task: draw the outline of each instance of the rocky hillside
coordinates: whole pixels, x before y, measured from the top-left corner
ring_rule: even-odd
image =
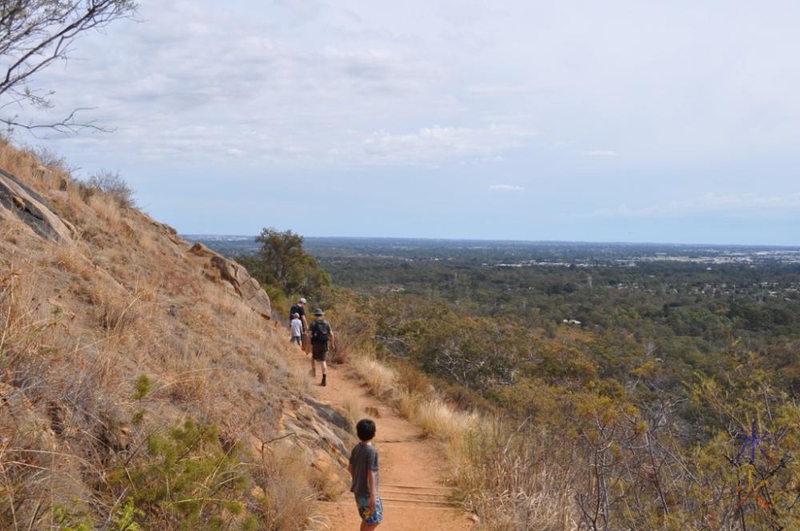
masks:
[[[304,529],[311,518],[309,498],[338,495],[344,448],[351,443],[348,422],[334,410],[309,398],[307,384],[296,380],[284,366],[287,332],[271,319],[270,299],[243,268],[200,245],[193,246],[179,238],[174,230],[134,208],[127,197],[73,180],[61,164],[45,165],[32,154],[3,142],[0,150],[0,399],[0,529]]]

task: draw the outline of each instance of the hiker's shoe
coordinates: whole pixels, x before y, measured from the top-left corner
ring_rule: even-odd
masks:
[[[321,386],[326,386],[326,374],[323,374],[322,377]]]

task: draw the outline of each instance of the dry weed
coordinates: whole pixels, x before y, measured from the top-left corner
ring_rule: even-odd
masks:
[[[155,251],[157,251],[159,246],[156,240],[153,235],[148,232],[140,232],[137,236],[137,241],[139,246],[141,250],[148,253],[153,253],[155,256]]]
[[[313,505],[316,495],[313,486],[314,480],[311,476],[311,469],[303,458],[298,456],[297,448],[290,444],[276,444],[265,453],[256,476],[256,482],[263,492],[260,509],[269,531],[298,531],[307,529],[312,516]]]
[[[317,493],[318,497],[323,500],[330,501],[337,500],[347,489],[347,485],[346,481],[342,481],[342,477],[329,467],[319,468],[312,468],[312,476],[311,478],[312,484]]]
[[[16,173],[20,173],[28,164],[26,163],[29,159],[28,155],[24,152],[15,148],[5,139],[0,139],[0,166],[13,174]]]
[[[217,370],[213,367],[204,366],[202,367],[189,369],[179,373],[169,378],[156,392],[160,395],[165,395],[175,401],[186,403],[192,403],[200,407],[201,409],[206,410],[210,399],[213,399],[214,375]],[[187,367],[194,367],[198,364],[184,362]]]
[[[111,232],[115,232],[120,226],[122,218],[118,202],[111,196],[103,193],[93,193],[88,199],[89,206],[94,210],[98,217],[107,223],[107,227]]]
[[[381,398],[390,398],[395,392],[397,379],[397,375],[396,371],[372,358],[363,355],[359,356],[353,356],[351,360],[351,365],[360,378],[366,385],[372,394]]]
[[[419,402],[415,415],[414,421],[422,430],[425,435],[447,442],[459,440],[462,435],[468,432],[479,423],[479,416],[475,413],[457,411],[450,405],[438,399],[423,400]]]
[[[134,325],[141,316],[137,308],[144,294],[138,293],[129,293],[120,287],[108,283],[99,278],[97,281],[91,284],[89,293],[90,301],[94,305],[99,324],[106,333],[107,338],[115,338],[123,339],[126,334],[136,332]]]
[[[398,388],[418,396],[431,398],[435,396],[435,388],[430,379],[425,373],[413,366],[408,366],[397,372],[398,376],[397,384]]]
[[[66,197],[58,201],[59,210],[59,214],[75,226],[77,230],[85,232],[87,228],[87,223],[91,210],[83,199],[76,193],[68,193]],[[68,188],[74,185],[70,182]]]
[[[54,265],[60,269],[78,275],[82,280],[87,281],[91,279],[94,269],[92,263],[84,253],[86,252],[85,248],[78,244],[56,244],[52,254]]]
[[[348,419],[352,425],[355,425],[358,420],[365,417],[364,405],[358,395],[353,394],[349,394],[342,399],[341,405],[348,417]]]
[[[487,422],[469,432],[455,459],[457,463],[455,479],[468,504],[486,523],[486,529],[493,531],[524,529],[540,529],[546,531],[570,531],[579,529],[580,521],[573,486],[576,480],[574,471],[564,467],[559,461],[560,452],[545,434],[539,434],[538,443],[495,420]]]

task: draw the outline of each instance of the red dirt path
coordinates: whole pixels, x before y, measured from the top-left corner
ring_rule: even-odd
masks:
[[[435,529],[443,531],[464,531],[472,529],[475,524],[464,511],[455,507],[450,501],[452,489],[444,484],[446,461],[440,444],[435,441],[423,438],[419,429],[397,415],[392,407],[369,395],[359,383],[347,377],[347,367],[338,366],[328,368],[328,386],[319,387],[319,377],[315,378],[313,388],[319,399],[341,408],[345,400],[356,397],[365,408],[376,408],[381,416],[376,418],[377,434],[374,443],[380,455],[380,492],[384,506],[384,522],[378,527],[378,531],[418,531],[426,529]],[[335,502],[319,502],[319,511],[322,516],[318,529],[332,531],[357,531],[360,523],[352,493],[346,492]],[[296,357],[290,356],[292,366],[301,377],[309,378],[310,361],[307,354],[301,354],[298,349]]]

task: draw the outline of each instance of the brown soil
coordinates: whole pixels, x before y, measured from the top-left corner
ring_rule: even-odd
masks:
[[[377,529],[383,531],[418,531],[424,529],[436,529],[444,531],[464,531],[475,527],[471,517],[452,503],[453,489],[445,484],[446,460],[440,444],[430,439],[423,438],[419,429],[399,416],[392,406],[369,395],[363,386],[349,377],[346,365],[328,367],[328,386],[319,386],[320,375],[313,379],[313,389],[319,399],[341,408],[345,400],[357,397],[367,411],[371,411],[378,429],[374,443],[380,455],[380,492],[384,506],[384,521]],[[352,494],[348,491],[332,502],[319,502],[320,523],[318,528],[332,531],[354,531],[359,529],[360,521]],[[293,368],[304,377],[311,379],[309,355],[300,353],[299,348],[292,364]]]

